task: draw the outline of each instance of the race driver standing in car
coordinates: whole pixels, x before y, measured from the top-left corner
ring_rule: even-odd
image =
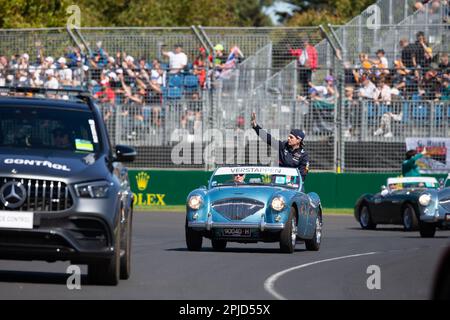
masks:
[[[308,154],[304,148],[304,144],[305,132],[299,129],[292,129],[286,141],[280,141],[275,139],[258,125],[256,121],[256,115],[253,111],[251,118],[251,124],[257,135],[269,145],[276,149],[278,147],[279,159],[279,165],[282,167],[290,167],[299,169],[303,182],[305,181],[309,170],[309,159]]]

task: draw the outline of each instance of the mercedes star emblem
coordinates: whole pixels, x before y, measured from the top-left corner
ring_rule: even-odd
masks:
[[[2,186],[0,189],[0,200],[3,205],[7,208],[12,209],[16,209],[22,206],[26,200],[27,195],[26,190],[22,183],[15,181],[10,181]]]

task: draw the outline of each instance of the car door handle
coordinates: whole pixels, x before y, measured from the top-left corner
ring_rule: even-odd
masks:
[[[393,200],[392,203],[397,204],[401,202],[400,200]]]

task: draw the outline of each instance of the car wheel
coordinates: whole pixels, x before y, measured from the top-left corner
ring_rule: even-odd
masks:
[[[130,278],[131,272],[131,253],[132,231],[132,220],[133,214],[131,211],[129,218],[129,219],[126,223],[125,241],[124,252],[122,256],[121,255],[120,268],[120,279],[121,279],[125,280]]]
[[[211,242],[212,246],[215,251],[221,251],[225,250],[225,249],[227,245],[227,241],[223,240],[212,239]]]
[[[201,250],[202,246],[203,239],[202,235],[198,232],[187,226],[187,222],[186,220],[185,233],[186,244],[189,251],[197,251]]]
[[[419,222],[419,228],[420,234],[422,238],[432,238],[435,236],[436,228],[436,224],[434,223]]]
[[[104,285],[110,285],[114,286],[119,283],[120,271],[120,231],[119,229],[115,238],[114,253],[112,258],[104,262],[99,262],[93,263],[88,265],[88,278],[90,283]]]
[[[296,211],[292,206],[289,217],[285,225],[285,228],[281,231],[280,236],[280,248],[281,252],[286,253],[293,253],[295,249],[296,242],[298,230],[297,226]]]
[[[411,204],[406,204],[406,205],[403,210],[402,216],[403,226],[405,231],[410,231],[417,230],[418,226],[418,221],[415,210]]]
[[[360,210],[359,219],[360,224],[363,230],[364,229],[370,229],[368,230],[375,229],[377,224],[373,223],[372,219],[368,206],[364,205],[363,205]]]
[[[322,236],[322,219],[320,215],[318,215],[316,219],[316,223],[314,235],[312,239],[306,240],[305,241],[305,245],[307,250],[312,251],[318,251],[320,248]]]

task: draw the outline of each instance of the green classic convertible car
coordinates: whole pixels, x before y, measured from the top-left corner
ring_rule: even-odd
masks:
[[[450,225],[450,188],[444,188],[440,189],[439,183],[434,177],[405,177],[403,178],[389,178],[387,181],[387,187],[383,186],[381,192],[376,194],[365,194],[359,198],[355,206],[354,214],[356,219],[360,224],[363,229],[375,229],[378,224],[386,224],[403,225],[405,231],[419,230],[422,237],[434,237],[437,226],[444,227]]]

